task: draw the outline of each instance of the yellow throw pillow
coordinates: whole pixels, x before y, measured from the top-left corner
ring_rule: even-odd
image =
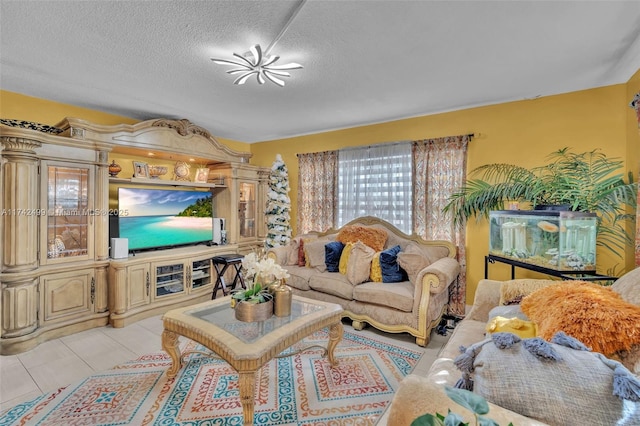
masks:
[[[348,262],[350,255],[352,249],[354,245],[354,243],[347,243],[344,248],[341,255],[339,263],[339,272],[344,275],[346,275]]]
[[[370,279],[372,282],[381,283],[382,281],[382,272],[380,262],[380,252],[376,252],[372,260],[371,265],[370,275]]]
[[[506,332],[515,334],[522,338],[532,338],[537,336],[537,328],[535,323],[517,318],[508,318],[497,316],[490,320],[486,327],[486,330],[489,334],[501,332]]]

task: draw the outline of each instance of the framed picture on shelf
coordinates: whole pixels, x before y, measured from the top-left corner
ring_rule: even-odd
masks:
[[[134,170],[133,173],[133,177],[140,178],[149,178],[149,174],[148,163],[144,162],[133,161]]]
[[[194,182],[201,183],[207,183],[210,169],[206,168],[198,168],[197,170],[196,168],[196,173],[194,178]]]

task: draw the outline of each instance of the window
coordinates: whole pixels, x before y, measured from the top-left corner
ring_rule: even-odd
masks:
[[[404,232],[410,234],[412,230],[412,149],[410,141],[359,148],[340,150],[338,156],[338,181],[337,226],[340,227],[352,220],[359,217],[369,215],[386,220]]]

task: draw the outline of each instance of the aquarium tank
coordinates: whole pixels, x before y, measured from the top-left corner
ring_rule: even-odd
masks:
[[[597,217],[595,213],[576,212],[572,211],[522,210],[490,211],[490,225],[489,254],[559,271],[590,271],[596,269],[596,245]]]

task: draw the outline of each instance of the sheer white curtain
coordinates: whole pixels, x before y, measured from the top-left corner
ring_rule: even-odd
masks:
[[[410,234],[412,230],[412,146],[410,142],[400,142],[340,150],[338,154],[338,187],[337,226],[339,227],[358,217],[369,215],[386,220],[404,232]]]

